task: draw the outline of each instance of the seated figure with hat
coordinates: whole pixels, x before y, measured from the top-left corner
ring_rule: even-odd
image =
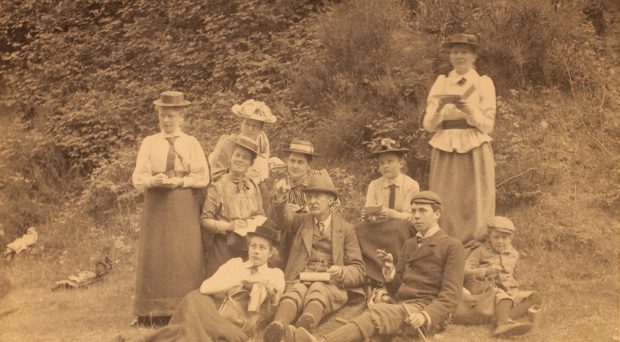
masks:
[[[447,235],[438,225],[442,202],[438,195],[429,191],[423,191],[414,195],[411,201],[411,219],[417,231],[417,236],[409,239],[403,244],[399,260],[395,265],[392,255],[383,250],[376,251],[383,264],[382,271],[386,288],[391,298],[387,302],[376,304],[349,322],[324,336],[315,337],[304,328],[290,328],[286,341],[316,341],[343,342],[368,340],[374,336],[391,336],[399,334],[418,334],[424,337],[443,327],[448,316],[456,307],[462,292],[465,252],[461,243],[454,238]]]
[[[487,286],[493,287],[495,294],[495,313],[496,327],[493,334],[499,337],[504,337],[524,334],[531,330],[542,301],[542,297],[537,291],[527,291],[519,290],[518,283],[514,276],[514,271],[520,255],[512,245],[512,238],[516,229],[514,224],[510,219],[500,216],[495,216],[488,221],[487,226],[488,233],[486,241],[482,245],[471,252],[465,263],[465,289],[471,294],[475,295],[483,293]],[[523,317],[529,314],[530,321],[521,322],[512,320]]]
[[[223,175],[216,181],[209,185],[200,220],[206,231],[205,242],[207,254],[206,263],[206,275],[211,276],[223,264],[231,258],[244,256],[246,247],[243,241],[242,236],[247,229],[255,226],[266,218],[263,205],[260,187],[256,184],[255,180],[249,177],[248,171],[257,157],[258,151],[258,145],[256,141],[242,135],[237,135],[234,141],[234,146],[229,164],[229,172]]]
[[[351,296],[359,295],[363,299],[363,292],[360,287],[365,277],[365,268],[356,234],[353,227],[339,214],[330,211],[330,205],[339,196],[327,170],[311,170],[309,176],[308,186],[304,189],[308,213],[297,213],[287,205],[288,185],[284,179],[276,183],[276,195],[274,201],[275,220],[280,228],[291,233],[293,237],[288,260],[285,269],[285,278],[289,284],[280,302],[273,321],[264,331],[263,340],[277,342],[282,340],[291,328],[291,324],[313,331],[325,315],[335,312],[347,304]]]
[[[269,171],[268,162],[270,155],[270,147],[268,138],[263,129],[265,123],[270,124],[274,123],[278,120],[272,113],[269,107],[264,102],[251,99],[244,101],[241,105],[235,104],[232,108],[232,113],[240,119],[240,133],[228,135],[222,135],[219,139],[213,151],[208,158],[211,169],[211,176],[214,181],[229,171],[230,161],[235,144],[235,140],[237,136],[241,135],[257,141],[257,155],[252,166],[248,172],[248,176],[253,179],[259,184],[269,177]]]
[[[134,324],[143,325],[164,324],[173,312],[176,306],[187,292],[197,287],[204,278],[205,274],[204,248],[201,239],[202,234],[199,219],[201,202],[196,190],[206,187],[209,181],[209,170],[203,149],[196,138],[187,134],[182,131],[183,115],[191,103],[185,99],[184,94],[178,91],[165,91],[160,94],[160,98],[153,102],[159,119],[159,132],[145,137],[140,146],[132,179],[133,185],[139,190],[144,191],[144,207],[140,233],[137,268],[137,275],[134,312],[138,317]],[[177,246],[185,246],[181,251]]]
[[[418,183],[410,177],[402,173],[405,164],[404,155],[409,149],[401,147],[398,142],[390,138],[383,138],[370,156],[377,158],[380,177],[370,182],[367,191],[365,206],[363,213],[364,222],[357,225],[356,229],[366,265],[368,277],[379,283],[383,282],[381,273],[382,263],[376,256],[376,249],[384,249],[391,253],[397,261],[401,245],[416,232],[407,218],[411,215],[410,208],[411,198],[420,191]]]
[[[267,221],[261,226],[257,227],[255,231],[247,233],[248,259],[233,258],[220,266],[215,274],[203,281],[199,289],[189,292],[183,299],[166,327],[134,338],[135,341],[215,341],[244,342],[256,334],[271,316],[285,287],[284,275],[281,269],[269,267],[269,262],[277,253],[278,240],[276,227],[272,221]]]

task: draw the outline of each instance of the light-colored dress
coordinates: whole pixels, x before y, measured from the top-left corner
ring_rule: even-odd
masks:
[[[173,134],[160,133],[146,137],[141,144],[132,178],[135,188],[145,191],[144,211],[141,224],[140,241],[138,252],[135,312],[138,316],[170,316],[186,293],[198,287],[205,277],[205,256],[199,219],[201,193],[200,189],[207,185],[209,172],[203,149],[195,138],[178,131]],[[151,187],[150,182],[151,177],[160,173],[166,173],[167,156],[169,151],[168,137],[176,137],[173,144],[176,151],[174,169],[176,176],[183,178],[183,186],[175,189]]]
[[[237,134],[230,135],[222,135],[219,139],[212,153],[210,154],[208,159],[211,170],[211,175],[214,181],[218,180],[221,176],[229,171],[231,157],[236,145],[235,141]],[[253,180],[258,184],[260,183],[269,177],[269,171],[268,162],[270,155],[270,148],[269,141],[265,133],[261,132],[258,136],[257,140],[258,148],[258,154],[251,168],[257,171],[259,175],[259,177]]]
[[[486,76],[480,76],[473,68],[464,75],[459,75],[453,70],[447,76],[443,75],[439,76],[431,88],[428,98],[424,126],[427,131],[435,133],[429,143],[432,147],[429,188],[440,196],[443,202],[443,210],[440,220],[441,227],[450,235],[455,237],[465,244],[482,238],[486,233],[486,221],[495,215],[495,164],[491,144],[492,138],[488,135],[493,129],[496,110],[496,101],[495,90],[492,80]],[[468,92],[472,94],[465,100],[473,112],[471,116],[458,109],[454,104],[447,104],[438,111],[439,95],[462,95]]]
[[[237,219],[245,220],[258,215],[265,215],[263,208],[261,194],[259,188],[254,181],[247,178],[237,180],[233,179],[230,173],[226,173],[217,181],[209,186],[207,190],[207,197],[204,203],[203,211],[200,218],[202,226],[209,232],[210,236],[207,248],[207,277],[212,276],[220,266],[233,257],[240,257],[246,255],[245,249],[242,249],[237,246],[229,245],[233,240],[233,232],[217,232],[216,229],[208,224],[207,220],[212,219],[220,221],[230,222]]]

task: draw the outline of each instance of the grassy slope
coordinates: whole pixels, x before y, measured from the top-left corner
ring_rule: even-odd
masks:
[[[515,128],[520,133],[547,139],[521,141],[525,151],[541,151],[536,158],[509,161],[514,169],[504,168],[507,174],[497,175],[500,180],[538,163],[548,162],[551,166],[567,171],[549,184],[543,184],[542,191],[535,202],[514,207],[503,211],[518,223],[521,231],[515,243],[524,253],[519,275],[524,287],[538,289],[545,298],[541,327],[518,341],[618,341],[619,297],[617,248],[619,227],[616,212],[597,203],[596,191],[605,186],[600,175],[605,169],[604,156],[594,144],[589,143],[587,134],[563,123],[564,108],[559,108],[545,109],[545,118],[551,124],[546,132],[534,132],[541,119],[535,116],[531,126]],[[56,221],[40,229],[40,240],[36,247],[8,264],[0,263],[0,298],[2,294],[2,276],[11,282],[10,294],[0,299],[0,341],[106,341],[117,335],[134,336],[143,332],[127,327],[131,320],[132,298],[134,288],[136,233],[139,212],[117,217],[106,227],[98,227],[87,218],[72,219],[68,208]],[[114,269],[102,282],[84,290],[51,292],[50,287],[54,282],[79,269],[90,269],[99,250],[112,245]],[[348,197],[354,207],[361,207],[361,195],[368,177],[368,167],[334,160],[323,160],[325,166],[344,168],[357,179]],[[447,341],[491,341],[489,326],[466,327],[451,324],[440,340]],[[549,157],[550,151],[561,148],[571,151],[567,159]],[[344,308],[338,316],[353,317],[361,311],[360,307]],[[535,96],[515,100],[523,101],[525,110],[537,102]],[[320,329],[327,332],[340,324],[329,319]],[[562,99],[556,95],[555,100],[565,105],[570,103],[570,99]],[[506,129],[507,122],[500,117],[499,125]],[[552,239],[542,233],[553,232]],[[594,260],[587,256],[594,252]],[[413,175],[419,179],[425,175]],[[537,165],[544,169],[547,165]]]

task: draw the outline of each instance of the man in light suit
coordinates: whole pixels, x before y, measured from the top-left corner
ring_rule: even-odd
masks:
[[[341,308],[348,302],[350,294],[357,293],[363,296],[360,286],[365,276],[365,268],[356,234],[352,225],[346,222],[342,216],[331,212],[330,206],[339,196],[327,170],[311,170],[308,185],[304,190],[309,213],[296,213],[285,203],[288,186],[285,179],[277,183],[274,201],[275,220],[280,228],[289,232],[293,237],[288,260],[285,270],[285,279],[289,284],[281,300],[273,321],[265,330],[263,338],[268,342],[278,342],[283,339],[288,326],[293,323],[298,327],[302,327],[307,331],[313,331],[324,316]],[[306,276],[308,271],[328,278],[321,280],[316,278],[301,282],[300,275]]]
[[[376,304],[364,313],[328,335],[316,338],[303,328],[289,328],[293,332],[287,333],[287,341],[312,341],[345,342],[360,341],[368,339],[375,335],[395,335],[412,328],[419,333],[429,333],[444,323],[449,314],[455,310],[461,296],[463,281],[465,253],[461,243],[456,239],[447,235],[438,225],[438,220],[441,213],[441,199],[434,192],[425,191],[415,194],[411,201],[411,211],[413,223],[418,233],[416,237],[406,240],[395,268],[392,255],[381,250],[377,250],[378,257],[383,261],[382,272],[386,288],[392,299],[389,303]]]

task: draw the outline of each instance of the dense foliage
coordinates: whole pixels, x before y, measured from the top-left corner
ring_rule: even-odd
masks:
[[[193,103],[185,119],[187,132],[197,136],[208,153],[219,135],[237,129],[229,107],[250,97],[268,102],[280,121],[267,129],[275,154],[296,134],[314,139],[344,193],[346,211],[352,214],[374,168],[364,162],[368,146],[385,136],[397,138],[410,148],[409,173],[425,187],[429,163],[428,134],[421,129],[426,93],[437,74],[448,71],[447,60],[438,43],[452,32],[467,31],[478,33],[486,47],[479,58],[480,71],[493,77],[500,95],[497,126],[493,135],[496,142],[499,207],[505,210],[538,202],[549,188],[562,183],[564,177],[588,177],[597,172],[619,172],[613,146],[617,146],[617,128],[610,123],[610,102],[618,99],[601,60],[602,48],[594,25],[583,15],[591,1],[561,2],[544,1],[380,0],[335,1],[319,0],[231,0],[153,2],[146,0],[23,1],[11,0],[0,2],[0,82],[2,122],[8,132],[0,144],[1,187],[0,220],[9,236],[21,234],[29,225],[48,221],[65,200],[101,219],[120,210],[132,210],[139,196],[128,183],[140,139],[158,130],[151,102],[165,89],[181,89]],[[602,193],[601,207],[612,208],[618,204],[618,184],[604,180],[589,183],[590,190]],[[591,142],[579,145],[570,139]],[[576,102],[565,100],[575,95]]]

